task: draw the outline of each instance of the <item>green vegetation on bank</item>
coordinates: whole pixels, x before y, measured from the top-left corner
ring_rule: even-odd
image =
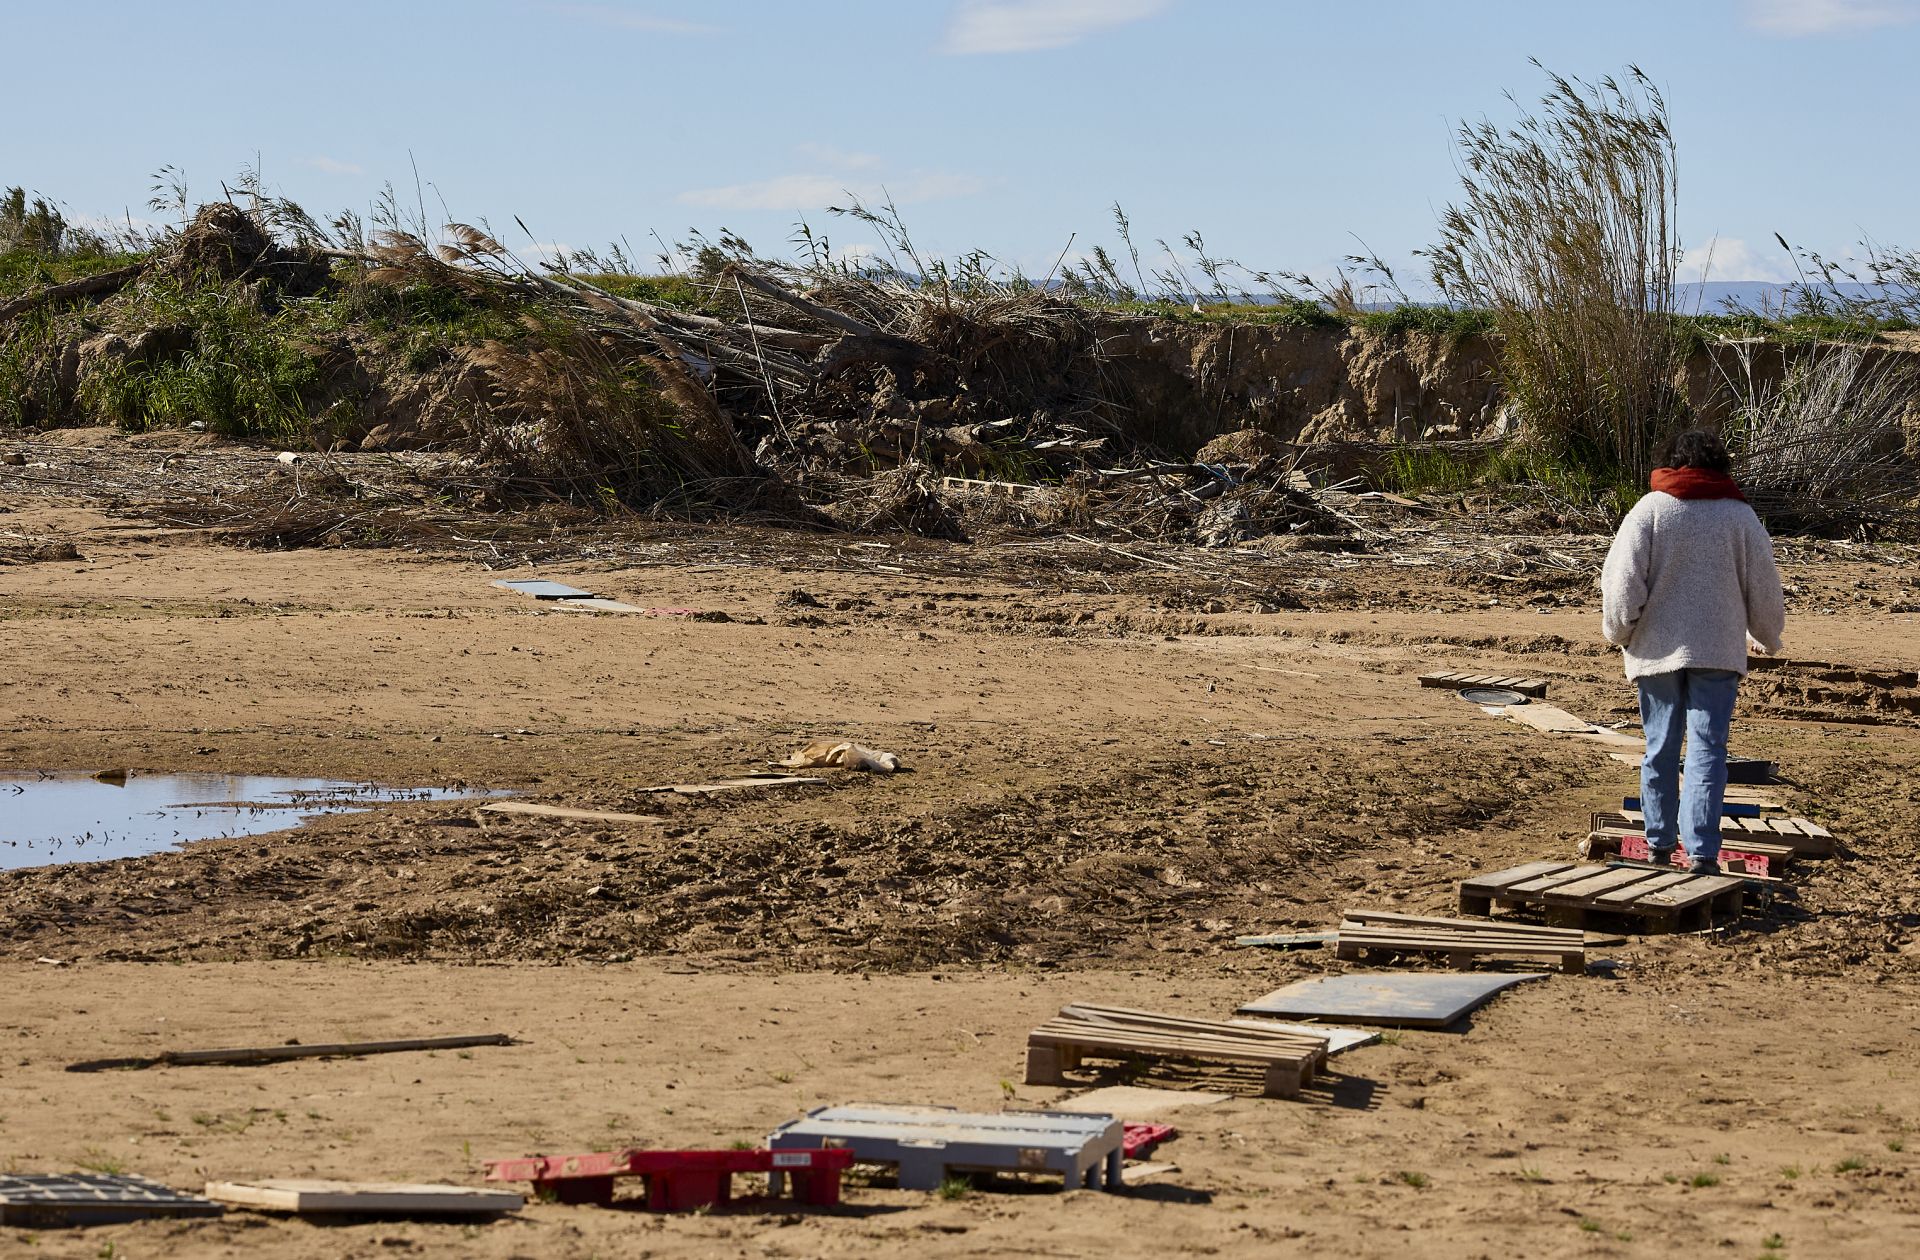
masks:
[[[1621,475],[1595,470],[1604,466],[1600,461],[1567,457],[1530,442],[1518,441],[1483,451],[1463,453],[1433,446],[1407,445],[1390,452],[1383,478],[1385,488],[1404,494],[1460,494],[1483,488],[1523,485],[1537,486],[1571,505],[1596,508],[1611,517],[1625,514],[1645,491],[1643,486]]]

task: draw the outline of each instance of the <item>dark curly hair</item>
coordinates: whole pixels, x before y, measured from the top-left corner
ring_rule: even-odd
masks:
[[[1654,454],[1654,466],[1668,468],[1691,468],[1727,474],[1731,467],[1731,457],[1723,440],[1718,433],[1707,429],[1695,428],[1676,432],[1660,443]]]

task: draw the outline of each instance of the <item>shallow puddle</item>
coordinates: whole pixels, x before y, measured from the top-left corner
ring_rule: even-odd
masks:
[[[204,774],[140,774],[90,776],[83,773],[0,773],[0,869],[107,860],[166,851],[193,840],[251,835],[293,827],[310,818],[367,809],[379,803],[480,798],[496,794],[475,789],[401,788],[320,779]]]

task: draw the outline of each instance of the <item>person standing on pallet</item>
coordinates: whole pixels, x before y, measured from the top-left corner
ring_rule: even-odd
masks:
[[[1785,618],[1783,591],[1769,535],[1730,475],[1730,455],[1718,433],[1695,429],[1678,433],[1660,445],[1649,492],[1628,512],[1609,550],[1601,576],[1603,635],[1623,650],[1626,676],[1637,684],[1646,748],[1642,763],[1640,799],[1651,862],[1670,865],[1676,844],[1683,842],[1691,873],[1719,874],[1720,824],[1730,722],[1750,647],[1769,655],[1780,652]],[[1686,743],[1683,791],[1680,784],[1683,735]]]

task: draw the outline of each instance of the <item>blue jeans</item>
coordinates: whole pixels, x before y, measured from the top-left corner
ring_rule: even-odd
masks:
[[[1641,774],[1641,801],[1648,848],[1670,852],[1678,839],[1691,861],[1717,861],[1721,843],[1719,824],[1726,778],[1727,738],[1740,680],[1739,673],[1723,670],[1685,669],[1638,679],[1642,723],[1647,743]],[[1686,743],[1684,786],[1681,790],[1681,755],[1683,735]]]

